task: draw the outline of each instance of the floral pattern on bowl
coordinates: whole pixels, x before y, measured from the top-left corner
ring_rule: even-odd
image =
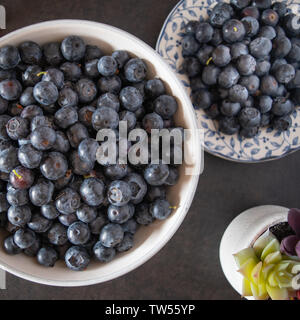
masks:
[[[278,132],[269,127],[265,128],[260,128],[258,135],[254,138],[250,139],[241,138],[237,134],[232,136],[226,135],[218,131],[218,123],[208,118],[203,110],[195,110],[199,128],[204,129],[204,147],[206,151],[212,154],[229,160],[241,162],[258,162],[272,160],[282,157],[300,149],[300,108],[297,108],[292,115],[292,125],[290,129],[283,133]],[[176,73],[179,78],[190,95],[191,91],[188,78],[181,70],[181,66],[183,61],[181,45],[181,41],[184,35],[184,27],[187,22],[191,20],[205,20],[212,7],[222,0],[181,0],[175,7],[169,15],[165,22],[157,42],[156,49]],[[296,13],[300,13],[300,4],[295,0],[288,0],[286,2],[290,10]]]

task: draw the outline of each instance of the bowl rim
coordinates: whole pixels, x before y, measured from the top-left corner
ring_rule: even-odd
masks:
[[[280,155],[276,156],[265,157],[263,158],[252,160],[244,160],[234,159],[229,156],[227,156],[217,151],[210,150],[205,144],[203,147],[205,152],[206,152],[211,155],[225,160],[237,163],[248,164],[253,164],[269,162],[281,159],[286,157],[300,150],[300,146],[296,148],[292,149],[291,149]],[[166,18],[161,29],[155,46],[155,49],[159,54],[161,42],[165,33],[167,25],[172,17],[176,11],[186,0],[180,0],[172,9]],[[176,72],[172,70],[176,75],[177,76]]]
[[[179,228],[188,212],[195,194],[198,185],[199,175],[192,175],[190,179],[190,185],[191,189],[187,197],[183,200],[181,212],[177,212],[177,218],[170,227],[169,230],[160,241],[158,246],[142,255],[139,259],[130,264],[128,264],[126,268],[121,268],[117,271],[106,276],[101,276],[85,280],[54,280],[31,275],[17,269],[0,260],[0,268],[10,273],[23,279],[42,284],[54,286],[69,287],[86,286],[100,283],[115,279],[126,274],[139,267],[149,260],[165,246]],[[195,135],[198,127],[192,104],[183,86],[172,69],[156,51],[142,40],[124,30],[105,24],[93,21],[77,19],[56,19],[33,24],[13,31],[0,38],[0,47],[2,42],[8,40],[16,35],[24,33],[28,33],[41,27],[62,27],[68,24],[86,25],[93,27],[97,27],[121,34],[125,38],[129,38],[138,43],[140,47],[152,54],[153,58],[159,60],[160,64],[163,64],[169,73],[173,74],[173,79],[176,87],[180,88],[181,104],[192,115],[190,125]],[[195,167],[200,167],[201,159],[201,145],[200,143],[193,146],[194,154],[199,154],[200,156],[195,158]]]

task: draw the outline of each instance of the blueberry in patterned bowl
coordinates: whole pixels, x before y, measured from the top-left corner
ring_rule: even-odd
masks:
[[[19,137],[18,142],[2,142],[1,164],[14,167],[6,170],[6,176],[1,172],[2,183],[0,224],[2,228],[0,232],[0,268],[22,278],[39,283],[58,286],[76,286],[89,285],[114,279],[131,271],[144,263],[160,250],[174,234],[184,219],[191,204],[198,183],[201,149],[197,141],[197,126],[191,103],[182,85],[169,67],[159,55],[142,41],[123,31],[107,25],[83,20],[59,20],[45,22],[20,29],[1,38],[0,47],[16,53],[16,62],[12,55],[2,54],[0,64],[7,63],[13,68],[18,65],[26,70],[17,74],[21,82],[30,82],[40,77],[31,92],[39,105],[35,105],[24,108],[16,100],[15,91],[19,91],[21,84],[15,79],[1,81],[2,85],[8,83],[7,90],[3,92],[11,95],[10,113],[22,111],[24,117],[17,118],[18,122],[2,115],[2,129],[8,121],[7,130],[1,130],[12,138]],[[135,108],[136,99],[131,100],[130,85],[121,93],[120,83],[132,83],[128,77],[145,77],[146,64],[148,68],[147,79],[160,78],[167,85],[166,92],[175,97],[178,107],[174,120],[176,125],[191,130],[189,143],[184,143],[188,160],[179,167],[179,182],[166,190],[166,196],[172,206],[166,206],[167,201],[153,201],[157,195],[157,191],[148,199],[152,206],[145,204],[146,208],[138,217],[134,216],[137,223],[148,214],[146,223],[154,222],[147,227],[141,226],[135,234],[134,248],[126,252],[131,241],[130,235],[135,232],[136,223],[122,227],[119,219],[133,217],[133,206],[139,197],[145,197],[145,185],[140,188],[142,176],[131,174],[127,181],[113,179],[113,174],[123,174],[97,164],[96,171],[92,171],[93,161],[80,159],[94,156],[94,139],[88,139],[90,132],[97,135],[98,127],[109,124],[115,128],[119,125],[114,108],[119,108],[121,99],[123,107]],[[117,56],[118,62],[110,56],[99,57],[99,48],[110,55],[117,50],[127,51],[132,58],[129,62],[137,59],[143,68],[130,65],[126,68],[116,67],[123,55]],[[62,89],[61,72],[54,73],[40,70],[48,66],[42,58],[55,64],[57,60],[68,80]],[[148,176],[143,169],[145,180],[155,177],[162,172],[163,183],[174,184],[178,176],[170,176],[168,169]],[[29,51],[23,48],[24,42],[28,44],[37,49],[22,57],[23,63],[27,57],[40,59],[36,66],[30,60],[21,66],[19,52]],[[97,75],[98,89],[91,85],[95,65],[87,64],[94,59],[103,76]],[[103,91],[115,89],[115,83],[118,89],[116,99],[106,94],[109,101],[102,101]],[[65,151],[64,127],[69,129],[66,134],[74,152]],[[115,251],[114,247],[122,242],[124,246],[111,262],[105,264]],[[50,152],[42,160],[42,151],[57,148],[66,156],[61,157],[58,152]],[[55,109],[55,126],[51,121],[52,117],[41,117],[40,111],[50,114]],[[17,152],[23,167],[3,159],[16,159]],[[123,110],[119,114],[130,123],[130,113]],[[34,174],[47,179],[33,179],[30,168],[39,168]],[[18,199],[18,205],[8,207],[7,199]],[[65,251],[66,237],[73,244]],[[80,78],[82,70],[92,76],[86,78]],[[39,252],[28,250],[36,243]],[[89,58],[86,63],[82,56],[89,57],[96,55],[99,59]],[[164,214],[173,213],[164,221],[160,220]],[[113,203],[117,207],[109,211],[109,203]],[[60,133],[55,134],[55,127],[63,128]],[[74,110],[69,104],[83,107]],[[134,87],[137,97],[143,95]],[[31,207],[36,213],[31,220]],[[99,108],[88,105],[94,101]],[[75,178],[71,181],[72,173],[68,168],[73,170]],[[126,207],[121,205],[126,201],[131,203]],[[169,168],[166,163],[158,168]],[[19,196],[12,197],[14,189]],[[26,117],[34,119],[29,124]],[[149,129],[153,119],[148,119]],[[123,243],[127,231],[127,243]],[[58,107],[59,103],[65,104],[63,108]],[[13,238],[5,232],[14,233]],[[43,214],[44,219],[35,219]],[[112,83],[111,78],[120,80]],[[112,107],[101,106],[108,103]],[[51,200],[55,201],[55,206],[51,205]],[[31,129],[33,134],[27,138]],[[89,258],[93,255],[99,260]],[[111,77],[104,76],[110,74],[116,75]],[[70,166],[65,164],[68,158]],[[26,121],[29,126],[22,126]],[[89,237],[91,232],[96,237]],[[98,176],[102,170],[104,175]],[[41,240],[42,246],[36,240]],[[58,261],[58,255],[63,259]],[[105,213],[100,211],[107,208]],[[107,184],[106,190],[103,181]],[[80,206],[83,201],[86,205]]]
[[[297,29],[285,37],[281,27],[275,26],[281,14],[281,26],[285,23],[286,28],[293,28],[292,23],[289,19],[283,21],[287,16],[291,19],[293,13],[299,15],[300,5],[297,1],[289,0],[275,5],[272,0],[242,1],[231,0],[231,5],[228,19],[225,13],[219,16],[217,14],[212,24],[213,8],[218,5],[221,9],[225,1],[213,0],[182,0],[174,8],[166,20],[158,39],[156,49],[176,73],[194,102],[195,111],[199,127],[204,130],[204,147],[207,152],[228,160],[248,163],[272,160],[285,156],[299,149],[300,145],[299,136],[300,132],[299,121],[300,111],[297,100],[293,101],[293,106],[288,102],[291,85],[282,85],[295,70],[300,75],[298,62],[291,67],[287,64],[293,64],[292,52],[286,57],[284,50],[290,46],[289,42],[297,41]],[[247,99],[243,105],[238,99],[245,100],[248,93],[242,90],[246,87],[252,99]],[[211,24],[201,23],[201,27],[195,28],[198,22],[206,22],[209,16]],[[270,120],[270,107],[272,107],[271,117],[273,121],[270,126],[265,126]],[[266,6],[274,9],[275,15],[269,13]],[[245,19],[243,24],[233,18]],[[268,71],[269,59],[273,68]],[[286,87],[289,92],[280,91]],[[283,118],[282,113],[287,113],[287,117]],[[239,47],[241,39],[245,43]],[[218,22],[220,16],[225,18]],[[279,84],[273,82],[275,77]],[[188,35],[193,33],[194,39]],[[276,57],[278,65],[274,65]],[[257,41],[259,36],[263,41]],[[275,67],[281,70],[275,72]],[[258,19],[260,26],[256,25]],[[239,60],[235,55],[241,56]],[[228,102],[225,97],[230,97]],[[202,108],[197,108],[200,103]],[[229,53],[227,47],[231,47]],[[226,87],[231,89],[222,90]],[[243,129],[249,125],[247,130]],[[259,98],[265,92],[264,96]]]

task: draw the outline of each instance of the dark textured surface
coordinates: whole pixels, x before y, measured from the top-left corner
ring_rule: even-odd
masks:
[[[257,205],[272,204],[294,207],[300,207],[299,187],[300,175],[299,165],[300,153],[295,153],[286,158],[267,163],[248,165],[229,162],[206,154],[204,172],[200,179],[195,199],[187,217],[179,230],[167,245],[153,258],[135,271],[118,279],[103,284],[78,288],[57,288],[34,284],[7,274],[7,290],[0,291],[0,300],[5,299],[239,299],[239,297],[229,285],[224,277],[219,264],[218,251],[220,239],[226,227],[237,214],[244,210]],[[25,0],[4,0],[0,2],[7,8],[7,31],[0,31],[0,35],[30,24],[52,19],[73,18],[93,20],[109,24],[123,29],[137,36],[154,47],[163,22],[177,0]]]

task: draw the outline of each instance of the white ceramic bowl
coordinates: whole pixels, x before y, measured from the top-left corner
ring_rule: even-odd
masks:
[[[180,179],[177,185],[168,191],[168,197],[173,206],[177,206],[177,210],[165,221],[157,222],[146,228],[140,228],[136,235],[134,248],[128,252],[120,255],[114,260],[107,264],[92,262],[86,271],[80,272],[75,272],[68,269],[63,262],[57,262],[54,268],[45,268],[39,265],[34,258],[30,258],[24,255],[11,256],[6,254],[0,245],[0,268],[24,279],[44,284],[58,286],[77,286],[90,285],[110,280],[125,274],[143,264],[159,251],[168,241],[178,229],[189,209],[198,183],[199,175],[184,175],[185,166],[182,165]],[[175,118],[176,124],[192,130],[192,138],[187,148],[188,157],[195,160],[190,169],[197,171],[200,166],[201,156],[200,143],[197,138],[197,125],[192,105],[182,85],[173,72],[158,54],[150,47],[140,40],[126,32],[116,28],[103,24],[88,21],[76,20],[57,20],[41,23],[20,29],[5,36],[0,39],[0,46],[10,44],[17,45],[26,40],[31,40],[41,44],[51,41],[61,41],[64,37],[74,34],[80,36],[89,44],[99,45],[103,49],[109,53],[113,50],[127,50],[133,55],[145,60],[149,69],[149,77],[160,77],[167,85],[168,93],[178,98],[179,108]],[[0,242],[3,242],[4,232],[0,232]]]
[[[233,255],[238,252],[253,245],[254,241],[267,230],[271,226],[281,222],[287,221],[288,209],[284,207],[271,205],[266,205],[264,206],[254,207],[243,212],[232,221],[225,231],[221,241],[219,252],[220,261],[222,269],[227,279],[234,289],[241,295],[242,293],[242,280],[243,278],[241,274],[237,272],[238,268],[236,265]],[[249,300],[253,300],[253,297],[245,297]]]

